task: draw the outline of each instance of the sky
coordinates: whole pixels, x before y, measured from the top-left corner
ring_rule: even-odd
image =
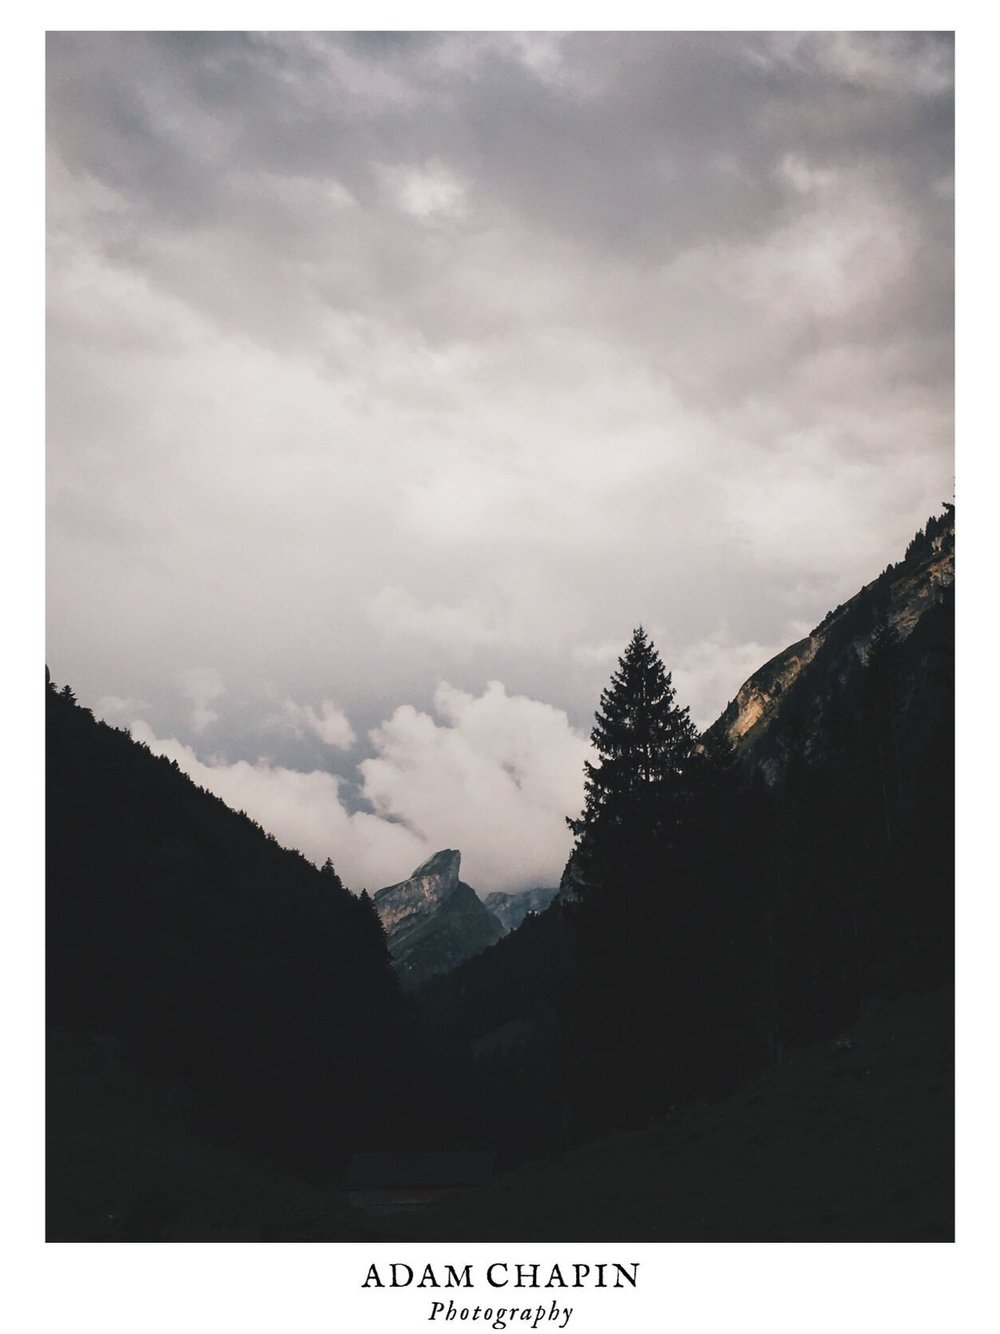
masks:
[[[482,892],[556,883],[571,845],[564,817],[579,812],[592,711],[635,625],[645,625],[698,725],[708,725],[754,669],[874,577],[953,491],[952,42],[948,35],[894,33],[246,34],[51,33],[48,40],[48,664],[56,681],[317,862],[329,855],[352,889],[392,883],[441,846],[463,850],[462,876]]]

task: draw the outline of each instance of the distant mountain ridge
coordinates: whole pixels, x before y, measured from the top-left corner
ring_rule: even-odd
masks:
[[[484,900],[485,905],[500,921],[507,933],[518,928],[530,914],[540,913],[548,907],[558,892],[557,887],[535,887],[516,893],[497,891],[491,892]]]

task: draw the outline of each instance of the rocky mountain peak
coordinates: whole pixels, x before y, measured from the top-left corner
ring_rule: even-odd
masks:
[[[444,849],[435,853],[412,872],[409,879],[415,879],[427,876],[441,876],[454,882],[458,882],[461,859],[461,851],[451,849]]]
[[[472,888],[459,879],[461,852],[454,849],[442,849],[418,866],[408,879],[379,890],[372,900],[386,933],[390,957],[405,986],[417,985],[436,973],[447,971],[469,955],[487,947],[504,934],[504,929],[494,914],[485,907]]]
[[[461,854],[458,850],[446,849],[438,852],[417,867],[407,879],[379,890],[373,895],[373,902],[385,929],[390,935],[415,916],[424,916],[447,900],[460,885],[459,872]]]

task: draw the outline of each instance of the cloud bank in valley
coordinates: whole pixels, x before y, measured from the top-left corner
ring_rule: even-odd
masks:
[[[229,762],[199,753],[176,738],[158,738],[146,720],[132,720],[132,737],[173,760],[197,782],[258,821],[282,841],[319,863],[333,855],[342,878],[354,889],[376,889],[400,879],[437,849],[454,844],[463,851],[463,876],[481,890],[516,890],[553,882],[553,868],[561,868],[571,848],[565,818],[583,805],[583,763],[590,753],[589,744],[569,724],[565,713],[545,703],[510,694],[494,680],[478,698],[442,682],[435,691],[433,715],[403,704],[370,735],[374,755],[361,762],[361,794],[372,810],[349,810],[342,797],[343,780],[325,770],[298,771],[267,760]]]
[[[212,763],[211,782],[272,783],[291,822],[296,801],[333,811],[329,850],[339,864],[337,832],[365,877],[389,848],[396,879],[426,842],[521,857],[507,822],[518,817],[559,874],[565,812],[546,812],[562,734],[526,703],[550,706],[579,740],[634,625],[646,625],[699,723],[708,724],[751,671],[892,560],[952,487],[952,43],[948,34],[865,33],[271,34],[93,33],[49,34],[48,659],[56,679]],[[513,717],[538,740],[529,769],[498,738]],[[420,801],[432,779],[455,815],[446,830]]]

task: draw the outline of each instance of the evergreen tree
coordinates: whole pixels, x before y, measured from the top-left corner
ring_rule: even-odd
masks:
[[[677,704],[672,679],[641,625],[634,633],[601,700],[591,737],[598,756],[586,765],[586,808],[570,826],[578,838],[568,873],[572,886],[568,915],[573,924],[578,963],[568,1020],[572,1100],[590,1128],[632,1124],[652,1107],[659,1111],[707,1082],[706,1053],[730,1046],[721,1015],[728,996],[718,977],[728,953],[712,849],[718,846],[716,810],[724,801],[710,775],[722,782],[722,771],[697,748],[697,733],[687,710]]]
[[[329,878],[335,883],[337,890],[343,890],[343,883],[336,871],[331,858],[328,856],[321,868],[321,874]]]
[[[644,877],[652,857],[661,858],[671,850],[689,804],[698,760],[695,752],[697,733],[686,708],[677,706],[671,676],[641,625],[636,629],[608,687],[602,693],[591,736],[599,761],[585,764],[586,805],[579,819],[567,821],[577,838],[573,876],[586,899],[612,879]]]

